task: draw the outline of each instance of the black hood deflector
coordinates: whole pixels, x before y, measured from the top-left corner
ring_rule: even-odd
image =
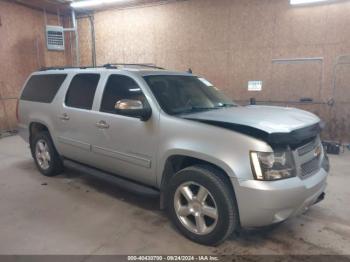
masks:
[[[185,119],[199,122],[223,128],[227,129],[243,134],[262,140],[266,142],[274,148],[284,146],[289,146],[292,148],[296,148],[302,145],[315,138],[321,131],[323,127],[321,123],[318,123],[304,128],[298,129],[288,133],[274,133],[270,134],[262,130],[249,126],[231,123],[218,121],[193,119],[184,117]]]

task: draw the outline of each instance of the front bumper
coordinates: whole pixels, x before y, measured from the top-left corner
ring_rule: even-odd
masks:
[[[327,183],[326,180],[328,174],[322,167],[317,173],[305,179],[298,177],[271,182],[252,180],[240,181],[232,178],[232,182],[235,190],[240,217],[241,227],[255,227],[264,226],[276,223],[281,222],[291,217],[302,213],[322,198]]]

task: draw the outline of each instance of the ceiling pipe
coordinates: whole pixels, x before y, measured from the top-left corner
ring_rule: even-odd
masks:
[[[75,36],[76,61],[76,66],[80,66],[80,59],[79,42],[79,36],[78,32],[77,23],[76,14],[74,10],[72,8],[71,12],[72,26],[74,27],[70,28],[63,28],[64,32],[74,32]]]
[[[94,13],[90,12],[92,13],[87,13],[79,15],[77,18],[78,19],[88,19],[90,24],[91,42],[91,56],[92,66],[95,67],[97,66],[97,62],[96,47],[96,39],[95,32],[94,17]]]
[[[96,67],[96,52],[95,37],[95,33],[94,20],[94,16],[93,14],[88,16],[90,22],[91,34],[92,53],[92,61],[93,67]]]

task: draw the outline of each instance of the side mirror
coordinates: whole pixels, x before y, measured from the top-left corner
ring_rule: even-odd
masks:
[[[116,102],[115,106],[115,110],[120,114],[132,117],[137,117],[141,119],[142,121],[146,121],[149,120],[152,114],[152,111],[150,107],[144,107],[143,103],[138,100],[124,99]]]

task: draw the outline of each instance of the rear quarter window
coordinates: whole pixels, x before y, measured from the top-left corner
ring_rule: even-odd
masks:
[[[36,102],[47,103],[51,103],[55,97],[59,89],[67,76],[66,74],[50,74],[48,75],[33,75],[28,81],[23,91],[20,99],[23,100]]]

